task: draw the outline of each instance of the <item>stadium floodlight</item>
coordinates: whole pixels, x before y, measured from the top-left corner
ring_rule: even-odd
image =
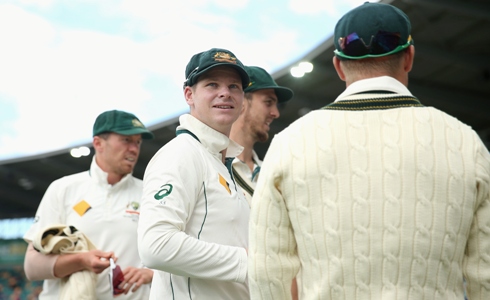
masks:
[[[83,156],[87,156],[90,154],[90,150],[89,148],[85,146],[83,146],[76,148],[72,148],[70,152],[71,156],[75,158],[79,158]]]
[[[302,77],[306,74],[304,73],[310,73],[313,69],[313,64],[309,62],[301,62],[296,66],[292,67],[290,70],[291,75],[298,78]]]
[[[299,66],[299,68],[303,70],[306,73],[310,73],[313,69],[313,64],[309,62],[300,62],[298,66]]]

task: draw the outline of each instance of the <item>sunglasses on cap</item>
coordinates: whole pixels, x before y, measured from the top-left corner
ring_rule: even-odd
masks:
[[[407,41],[405,44],[400,44],[401,41],[401,37],[400,33],[394,33],[383,31],[378,31],[376,35],[372,35],[368,45],[355,31],[345,37],[339,37],[339,44],[341,51],[335,50],[335,54],[341,57],[351,59],[359,59],[371,57],[380,57],[396,53],[406,48],[412,44],[412,39],[410,34]]]

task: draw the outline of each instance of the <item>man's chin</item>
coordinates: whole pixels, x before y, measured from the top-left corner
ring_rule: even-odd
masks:
[[[122,169],[122,171],[126,174],[132,173],[134,169],[135,164],[131,163],[127,163],[129,164],[124,165]]]
[[[258,141],[263,143],[268,141],[269,137],[269,134],[265,132],[261,132],[263,133],[259,133],[257,136]]]

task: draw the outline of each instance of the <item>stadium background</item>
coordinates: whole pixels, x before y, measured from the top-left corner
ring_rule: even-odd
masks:
[[[488,147],[490,146],[490,119],[488,115],[490,96],[490,24],[490,3],[486,0],[387,0],[379,2],[390,3],[404,10],[412,21],[416,52],[414,67],[410,75],[409,87],[413,94],[421,100],[424,105],[438,108],[456,117],[474,128]],[[0,161],[0,299],[35,299],[40,289],[40,282],[28,282],[25,278],[22,267],[26,244],[20,237],[32,220],[38,205],[48,185],[54,180],[63,176],[86,170],[90,164],[91,155],[75,158],[70,154],[71,148],[34,156]],[[338,78],[332,65],[333,48],[333,38],[329,37],[300,60],[274,73],[273,76],[279,85],[286,86],[294,90],[295,95],[293,99],[280,107],[281,118],[273,122],[271,128],[271,136],[280,131],[297,118],[309,112],[332,102],[346,85]],[[156,139],[144,143],[134,175],[142,179],[145,166],[156,151],[173,137],[179,119],[173,118],[148,127],[155,133]],[[292,76],[290,70],[305,61],[313,64],[313,70],[299,78]],[[257,153],[263,157],[270,143],[257,144]],[[93,151],[90,144],[82,145]]]

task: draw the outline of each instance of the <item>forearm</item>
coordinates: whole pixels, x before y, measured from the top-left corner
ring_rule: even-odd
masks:
[[[65,254],[61,255],[57,254],[43,254],[34,249],[33,244],[29,242],[25,257],[24,266],[26,277],[30,280],[40,280],[62,278],[84,269],[83,262],[83,253],[71,254]]]
[[[33,248],[32,243],[29,243],[27,249],[24,262],[24,271],[26,275],[27,279],[32,281],[50,279],[55,279],[56,277],[54,274],[54,266],[56,262],[60,255],[44,255],[37,251]]]
[[[53,271],[54,275],[58,278],[62,278],[70,275],[76,272],[86,269],[82,263],[83,257],[82,259],[83,253],[78,253],[74,254],[66,254],[60,255],[55,264]]]

